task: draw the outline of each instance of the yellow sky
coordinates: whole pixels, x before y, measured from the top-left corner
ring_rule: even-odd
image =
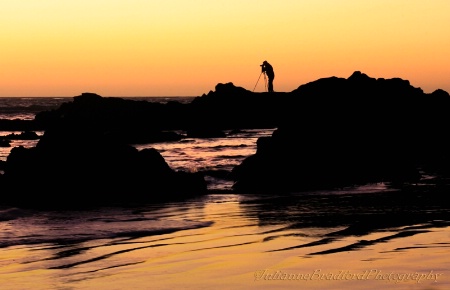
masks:
[[[316,0],[99,0],[0,0],[0,96],[74,96],[84,92],[93,92],[105,96],[198,96],[213,90],[217,83],[231,82],[252,91],[260,74],[260,64],[266,59],[275,69],[274,90],[288,92],[307,82],[329,76],[349,77],[356,69],[376,78],[402,77],[428,93],[440,88],[450,92],[450,0]],[[264,91],[264,84],[261,80],[255,91]]]

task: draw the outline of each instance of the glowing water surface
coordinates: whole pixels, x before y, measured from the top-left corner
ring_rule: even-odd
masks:
[[[305,193],[292,196],[268,196],[225,194],[213,194],[180,202],[143,205],[130,208],[106,208],[65,212],[53,211],[40,212],[18,209],[10,209],[1,211],[0,238],[3,242],[0,252],[0,279],[3,289],[249,289],[379,289],[385,287],[389,289],[448,289],[450,285],[450,231],[447,207],[432,205],[414,209],[414,204],[405,208],[390,202],[386,194],[397,196],[394,200],[402,200],[398,192],[364,192],[363,188],[341,192]],[[383,220],[385,216],[398,218],[390,221]],[[413,278],[427,274],[420,281]]]

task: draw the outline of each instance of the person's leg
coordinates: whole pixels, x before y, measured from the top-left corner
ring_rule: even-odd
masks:
[[[273,92],[273,79],[271,78],[269,78],[268,85],[268,90],[269,92]]]

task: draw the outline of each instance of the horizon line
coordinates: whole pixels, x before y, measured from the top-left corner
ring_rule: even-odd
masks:
[[[134,95],[126,96],[105,96],[98,94],[96,95],[98,95],[105,98],[189,98],[200,97],[198,96],[188,96],[190,95],[182,96],[156,96],[144,95],[140,95],[132,96]],[[72,98],[82,95],[80,94],[81,95],[71,96],[56,96],[58,95],[50,96],[0,96],[0,98]]]

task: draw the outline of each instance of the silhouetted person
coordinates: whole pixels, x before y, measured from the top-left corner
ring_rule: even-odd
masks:
[[[261,64],[262,70],[262,72],[266,74],[268,78],[268,90],[269,92],[273,92],[273,81],[275,76],[273,68],[267,61],[264,61],[262,65]]]

